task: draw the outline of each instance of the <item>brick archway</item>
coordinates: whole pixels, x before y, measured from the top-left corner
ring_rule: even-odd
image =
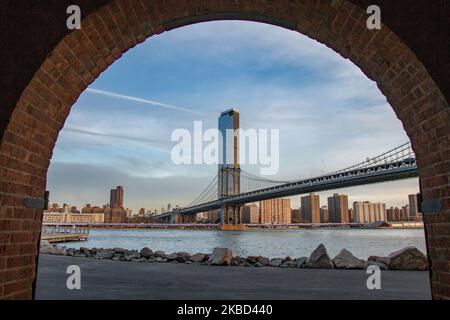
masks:
[[[149,1],[145,0],[127,1],[113,0],[83,19],[82,28],[67,35],[51,52],[23,92],[11,116],[0,145],[0,203],[0,298],[31,298],[33,282],[35,278],[37,248],[43,210],[30,208],[29,198],[43,198],[46,186],[46,176],[55,143],[72,106],[80,95],[97,77],[126,51],[153,35],[178,27],[199,22],[226,19],[236,19],[265,22],[298,31],[328,46],[357,65],[368,77],[376,82],[401,121],[413,145],[418,161],[425,208],[428,253],[432,263],[432,285],[434,298],[450,298],[450,120],[450,109],[447,101],[423,65],[412,51],[385,25],[379,32],[366,29],[367,14],[362,9],[346,0],[331,1],[305,0],[292,1],[284,0],[273,2],[240,0],[230,1],[213,0],[205,1]]]

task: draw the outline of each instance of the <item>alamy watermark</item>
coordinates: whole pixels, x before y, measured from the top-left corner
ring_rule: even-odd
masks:
[[[79,6],[75,5],[71,5],[67,7],[66,12],[69,16],[66,21],[66,25],[69,30],[80,29],[81,29],[81,10]]]
[[[380,290],[381,288],[381,270],[379,266],[375,265],[369,265],[365,273],[370,274],[366,282],[367,288],[370,290]]]
[[[279,168],[279,129],[227,129],[224,136],[220,130],[213,128],[203,131],[203,125],[201,121],[194,121],[194,127],[193,134],[187,129],[180,128],[173,131],[171,135],[171,141],[178,143],[171,149],[171,159],[174,164],[179,165],[204,164],[208,165],[233,164],[235,159],[236,146],[239,164],[260,165],[260,175],[277,175]]]
[[[371,30],[380,30],[381,28],[381,10],[379,6],[375,5],[370,5],[367,9],[367,14],[371,15],[367,18],[366,24],[368,29]]]
[[[66,285],[69,290],[75,290],[73,289],[80,290],[81,288],[81,270],[79,266],[75,265],[71,265],[67,267],[66,272],[66,273],[71,275],[67,278]]]

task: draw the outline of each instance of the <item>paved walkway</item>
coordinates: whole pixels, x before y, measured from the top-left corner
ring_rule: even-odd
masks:
[[[36,299],[180,299],[184,300],[207,299],[405,299],[431,299],[428,272],[381,271],[381,290],[368,290],[366,284],[368,276],[364,271],[289,269],[267,267],[263,268],[247,267],[218,267],[198,265],[125,262],[45,255],[40,255]],[[69,276],[66,272],[68,265],[78,265],[81,269],[81,290],[67,290],[66,281]]]

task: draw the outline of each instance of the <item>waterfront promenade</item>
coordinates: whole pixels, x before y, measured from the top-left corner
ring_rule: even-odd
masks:
[[[138,263],[47,255],[42,253],[39,258],[39,266],[36,293],[36,299],[179,299],[184,300],[207,299],[368,299],[431,299],[428,272],[381,271],[381,290],[368,290],[366,284],[368,275],[363,271],[269,268],[241,267],[218,267],[198,265],[146,263]],[[68,290],[66,286],[67,277],[66,270],[69,265],[78,265],[81,270],[81,290]]]

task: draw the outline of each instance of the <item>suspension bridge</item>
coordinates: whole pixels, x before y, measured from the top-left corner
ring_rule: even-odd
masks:
[[[154,218],[167,222],[177,215],[182,216],[188,216],[217,209],[221,211],[222,225],[232,224],[237,225],[241,224],[241,208],[244,204],[264,200],[336,189],[385,182],[418,177],[419,173],[415,155],[409,142],[377,156],[338,171],[311,178],[288,181],[280,181],[267,179],[242,170],[238,167],[221,169],[200,194],[190,203],[184,207],[160,215]],[[221,189],[223,170],[226,170],[226,175],[237,179],[238,191],[231,194],[224,194]]]

